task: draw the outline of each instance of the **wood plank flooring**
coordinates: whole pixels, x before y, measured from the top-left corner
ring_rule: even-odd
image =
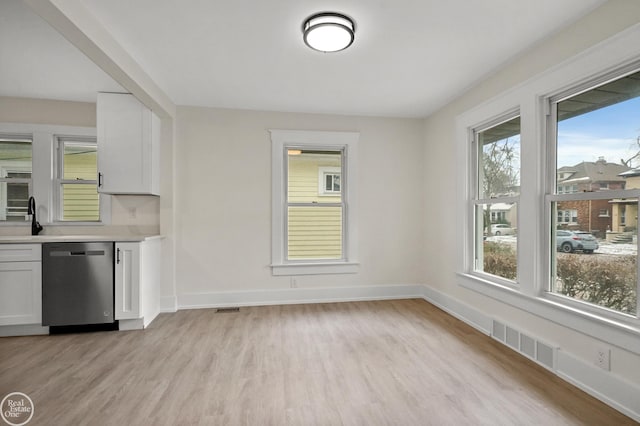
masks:
[[[13,390],[28,394],[35,403],[35,415],[30,425],[623,425],[636,423],[562,380],[547,371],[422,300],[391,301],[252,307],[233,313],[217,313],[213,310],[180,311],[174,314],[162,314],[144,331],[92,333],[0,339],[0,398]]]

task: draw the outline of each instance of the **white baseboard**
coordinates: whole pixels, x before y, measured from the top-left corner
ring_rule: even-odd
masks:
[[[122,331],[140,330],[144,328],[143,319],[129,319],[127,320],[119,320],[119,330]]]
[[[199,293],[189,293],[178,295],[177,305],[178,309],[219,308],[224,307],[277,305],[294,304],[321,303],[357,301],[382,300],[412,298],[423,298],[423,285],[410,284],[410,285],[367,286],[357,287],[307,288],[299,288],[268,290],[229,292]]]
[[[33,325],[14,325],[0,326],[0,337],[20,336],[35,335],[49,335],[49,327],[35,324]]]
[[[491,335],[491,329],[492,319],[475,309],[447,295],[427,286],[423,286],[423,298],[427,301],[478,330],[487,335]]]
[[[177,297],[175,296],[164,296],[160,297],[160,312],[163,313],[167,312],[170,313],[176,312],[178,310]]]
[[[563,351],[558,351],[558,364],[556,374],[563,379],[615,409],[630,417],[636,421],[640,422],[640,387],[604,370],[594,365],[589,364]]]
[[[635,420],[640,422],[640,387],[627,381],[620,377],[576,358],[559,349],[556,369],[549,371],[615,409]],[[427,286],[423,286],[424,299],[487,335],[491,335],[492,318],[465,304],[460,302],[456,299]]]
[[[482,332],[487,335],[491,335],[491,319],[479,311],[445,294],[426,286],[422,286],[422,292],[424,300],[436,306],[451,315],[468,324],[472,327]]]

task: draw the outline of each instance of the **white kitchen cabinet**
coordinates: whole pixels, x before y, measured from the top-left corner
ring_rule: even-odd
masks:
[[[41,278],[42,274],[41,257],[41,244],[0,244],[0,326],[26,325],[41,324],[42,312],[42,301]]]
[[[140,314],[140,243],[135,243],[117,242],[116,247],[115,284],[115,319],[119,320],[126,319],[134,319],[139,318]]]
[[[132,95],[119,93],[98,93],[97,110],[98,192],[109,194],[136,194],[159,195],[160,147],[160,119]]]
[[[115,319],[119,321],[120,330],[145,328],[159,313],[160,257],[160,251],[161,243],[159,238],[140,242],[116,242],[115,287]]]

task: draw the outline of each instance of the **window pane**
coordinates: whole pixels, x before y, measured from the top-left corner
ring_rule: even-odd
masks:
[[[334,176],[330,174],[325,174],[325,191],[332,191],[333,189],[333,178]]]
[[[564,201],[551,204],[558,213],[569,204],[577,215],[574,223],[554,223],[552,235],[553,247],[552,252],[553,278],[551,291],[597,305],[633,315],[636,311],[637,273],[637,237],[636,225],[626,226],[624,222],[624,216],[637,218],[638,201],[630,199],[611,199],[606,200]],[[602,204],[608,205],[611,213],[609,217],[594,215]],[[552,217],[562,217],[558,214]]]
[[[511,280],[517,280],[517,203],[494,203],[492,204],[481,204],[476,206],[476,250],[475,254],[476,264],[475,270]]]
[[[340,193],[340,174],[334,173],[324,173],[325,179],[325,193]]]
[[[552,203],[551,207],[554,211],[552,263],[553,271],[551,291],[624,313],[635,314],[637,309],[637,198],[573,201],[568,200]],[[557,102],[557,194],[567,193],[566,187],[574,188],[573,192],[586,192],[640,188],[640,71]]]
[[[289,150],[288,161],[288,185],[287,189],[288,203],[341,203],[339,172],[342,165],[342,153],[338,151],[329,151]],[[323,172],[328,168],[339,171],[328,173]]]
[[[27,220],[27,207],[30,191],[30,187],[32,167],[32,146],[29,140],[5,138],[0,140],[0,221],[23,221]]]
[[[27,215],[28,209],[29,187],[29,183],[18,183],[8,181],[10,182],[0,182],[0,194],[6,195],[5,199],[6,203],[4,206],[4,220],[9,221],[24,221],[29,219]]]
[[[86,145],[83,144],[64,142],[63,179],[68,180],[88,180],[95,181],[97,176],[97,168],[96,145],[92,144]]]
[[[557,193],[564,193],[563,188],[572,187],[574,192],[640,188],[640,171],[634,169],[640,165],[640,72],[638,72],[571,97],[557,103]]]
[[[62,220],[69,221],[99,221],[99,197],[96,184],[62,184],[63,214]]]
[[[288,207],[288,259],[339,259],[343,258],[342,249],[342,207],[324,206],[309,206],[307,207]]]
[[[62,209],[61,221],[99,221],[99,197],[96,184],[97,170],[97,146],[95,142],[71,140],[61,140],[60,146],[63,151],[62,166],[62,179],[66,181],[61,185]]]
[[[491,128],[477,133],[477,138],[479,150],[478,157],[478,198],[493,198],[503,196],[519,195],[520,158],[520,116]]]

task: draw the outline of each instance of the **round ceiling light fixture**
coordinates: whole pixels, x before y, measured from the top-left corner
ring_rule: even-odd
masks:
[[[355,26],[352,19],[340,13],[328,12],[324,12],[313,15],[306,19],[303,25],[303,39],[306,45],[315,50],[323,52],[335,52],[343,50],[350,46],[353,42],[355,37]]]

